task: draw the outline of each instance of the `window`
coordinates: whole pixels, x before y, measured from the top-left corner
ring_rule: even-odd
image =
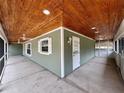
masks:
[[[119,40],[119,53],[121,53],[122,49],[122,42],[120,38]]]
[[[48,55],[52,53],[52,41],[50,37],[49,37],[39,40],[38,45],[38,51],[41,55],[42,54]]]
[[[124,53],[124,38],[120,38],[119,41],[119,52],[120,54]]]
[[[124,52],[124,38],[122,38],[122,49]]]
[[[32,50],[31,46],[32,44],[31,43],[27,43],[26,46],[26,55],[31,56],[32,55],[32,51],[31,48]]]

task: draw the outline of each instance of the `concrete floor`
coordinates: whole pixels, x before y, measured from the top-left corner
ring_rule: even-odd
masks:
[[[124,93],[124,85],[120,75],[119,74],[113,60],[108,60],[105,58],[95,58],[89,61],[90,62],[82,66],[78,69],[63,79],[61,79],[56,76],[42,67],[34,63],[28,59],[22,56],[15,56],[10,58],[9,59],[8,64],[7,64],[4,75],[2,80],[2,84],[0,86],[0,93]]]

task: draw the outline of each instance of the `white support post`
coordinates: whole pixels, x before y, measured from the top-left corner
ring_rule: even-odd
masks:
[[[117,40],[117,53],[119,53],[119,40]]]
[[[63,78],[65,76],[64,71],[64,29],[65,28],[61,27],[61,33],[60,31],[61,37],[61,78]]]
[[[99,57],[100,55],[100,39],[98,45],[99,46],[98,55]]]

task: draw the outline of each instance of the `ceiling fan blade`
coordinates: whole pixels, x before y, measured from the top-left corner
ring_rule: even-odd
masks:
[[[23,40],[30,40],[32,38],[28,38],[27,39],[26,34],[22,34],[22,37],[19,37]]]

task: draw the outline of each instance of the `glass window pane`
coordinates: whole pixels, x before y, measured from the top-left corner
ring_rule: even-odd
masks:
[[[31,50],[29,49],[27,49],[27,54],[31,54]]]

